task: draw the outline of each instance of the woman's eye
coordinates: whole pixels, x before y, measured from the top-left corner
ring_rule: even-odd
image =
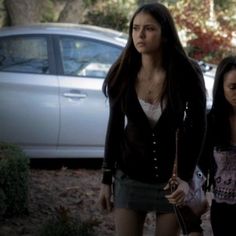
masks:
[[[230,84],[229,89],[234,90],[236,89],[236,85],[231,85]]]

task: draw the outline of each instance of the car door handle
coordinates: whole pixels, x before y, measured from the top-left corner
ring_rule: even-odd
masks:
[[[68,92],[70,93],[64,93],[63,95],[64,97],[73,98],[83,99],[87,97],[87,95],[82,93],[76,92],[70,92],[72,93]]]

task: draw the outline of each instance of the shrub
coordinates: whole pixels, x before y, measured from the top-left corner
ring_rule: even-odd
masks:
[[[5,216],[10,217],[24,214],[28,212],[28,187],[29,165],[29,160],[18,146],[4,143],[0,143],[0,216]]]
[[[92,222],[82,222],[79,218],[75,218],[71,216],[70,210],[61,206],[61,207],[55,209],[56,211],[54,216],[45,223],[39,231],[39,236],[94,236],[94,232],[93,227],[95,223],[91,221]]]

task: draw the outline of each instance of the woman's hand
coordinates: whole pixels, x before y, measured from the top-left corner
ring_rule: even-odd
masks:
[[[166,196],[167,200],[168,198],[169,203],[178,205],[182,205],[184,202],[185,198],[188,193],[189,189],[189,184],[185,181],[177,177],[176,180],[177,184],[177,188],[171,193],[167,195]],[[164,190],[170,190],[171,188],[170,183],[168,183],[164,188]]]
[[[104,210],[108,210],[106,211],[111,212],[113,207],[113,202],[111,200],[112,196],[111,185],[102,184],[101,187],[98,201],[103,211]]]

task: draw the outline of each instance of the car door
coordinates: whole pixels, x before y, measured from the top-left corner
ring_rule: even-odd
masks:
[[[18,36],[14,35],[7,37],[0,37],[0,141],[18,144],[22,147],[30,157],[49,156],[53,148],[55,152],[58,139],[59,125],[59,102],[58,97],[59,89],[57,76],[53,74],[53,68],[49,68],[49,65],[52,64],[52,50],[50,45],[50,40],[47,36],[37,35],[24,35]]]
[[[106,129],[108,118],[108,102],[101,90],[104,78],[111,65],[119,55],[122,49],[120,46],[113,45],[96,40],[88,39],[77,37],[59,37],[59,43],[62,61],[63,75],[59,76],[60,86],[61,121],[59,140],[59,147],[61,151],[61,155],[63,155],[63,150],[68,152],[69,149],[70,156],[81,157],[102,157],[103,153]]]

